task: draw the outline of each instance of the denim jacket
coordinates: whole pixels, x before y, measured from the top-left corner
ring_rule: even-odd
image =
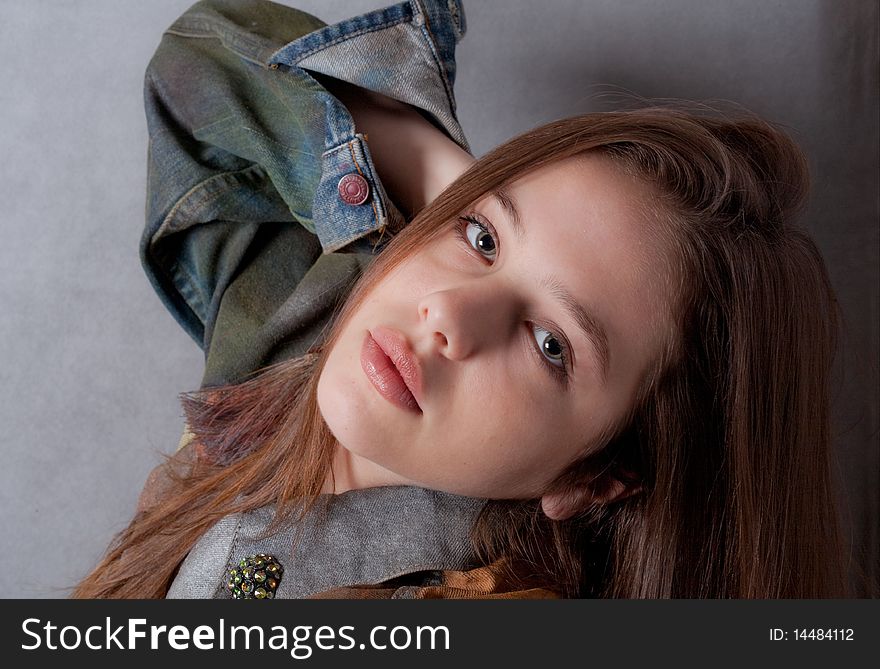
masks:
[[[263,0],[201,0],[168,27],[145,73],[145,105],[149,136],[146,224],[139,247],[143,266],[158,295],[182,327],[206,353],[203,387],[232,382],[263,366],[304,353],[319,341],[334,309],[372,258],[405,222],[387,194],[372,161],[367,137],[357,131],[348,109],[318,82],[324,74],[413,105],[466,151],[470,149],[457,119],[454,93],[456,45],[466,32],[465,16],[460,0],[410,0],[330,25],[300,10]],[[342,178],[357,182],[356,199],[345,195]]]

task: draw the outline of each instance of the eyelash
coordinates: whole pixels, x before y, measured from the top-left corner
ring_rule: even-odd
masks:
[[[552,378],[563,386],[567,387],[569,376],[569,349],[564,337],[559,335],[548,327],[536,323],[529,326],[532,327],[537,326],[551,334],[559,343],[562,349],[561,354],[562,367],[555,365],[548,360],[535,345],[530,347]],[[484,223],[472,215],[461,215],[455,227],[456,235],[471,255],[476,255],[481,261],[486,262],[487,258],[479,253],[469,241],[466,231],[467,225],[471,224],[477,227],[483,232],[491,235],[495,243],[496,257],[500,248],[499,237],[490,223]]]

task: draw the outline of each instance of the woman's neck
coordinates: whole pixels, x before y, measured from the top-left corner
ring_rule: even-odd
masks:
[[[321,494],[339,494],[353,490],[357,490],[375,487],[395,485],[417,485],[412,482],[364,458],[358,456],[342,446],[337,441],[331,466],[331,470],[328,474],[321,490]]]

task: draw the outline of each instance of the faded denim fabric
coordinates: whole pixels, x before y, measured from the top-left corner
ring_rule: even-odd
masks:
[[[412,104],[465,150],[470,150],[454,112],[455,47],[467,28],[460,0],[411,0],[330,25],[296,9],[263,0],[204,0],[195,4],[165,32],[145,74],[145,105],[150,140],[146,224],[139,248],[144,269],[166,307],[207,355],[203,386],[232,382],[265,365],[302,354],[319,341],[333,311],[365,267],[405,222],[387,195],[371,159],[368,140],[356,130],[349,111],[318,82],[325,74]],[[336,190],[340,177],[360,173],[368,182],[371,196],[361,205],[346,204]]]

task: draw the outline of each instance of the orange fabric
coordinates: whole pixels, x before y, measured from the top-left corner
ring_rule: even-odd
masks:
[[[439,571],[440,585],[406,585],[386,583],[359,585],[336,588],[312,595],[312,599],[518,599],[538,599],[561,598],[560,594],[530,571],[522,567],[514,567],[512,576],[509,561],[499,560],[487,566],[464,571]]]

